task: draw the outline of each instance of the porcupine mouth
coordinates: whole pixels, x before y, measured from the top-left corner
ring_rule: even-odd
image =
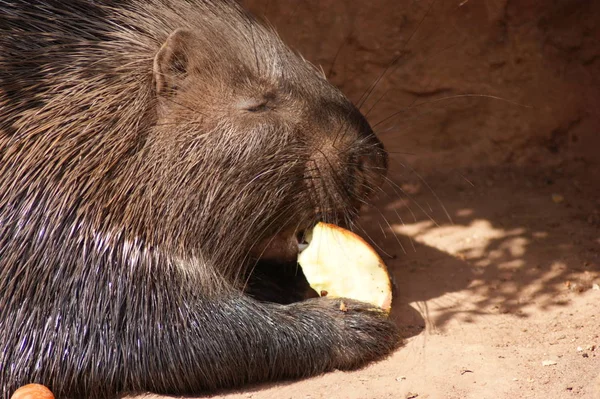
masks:
[[[310,286],[298,262],[298,256],[308,245],[305,240],[305,236],[314,226],[303,225],[292,228],[287,228],[274,235],[260,241],[252,251],[251,257],[254,258],[244,291],[249,295],[260,301],[287,304],[301,301],[319,296],[317,292]]]
[[[260,261],[274,261],[280,263],[288,263],[297,261],[298,256],[308,245],[305,239],[306,233],[312,229],[313,225],[302,226],[302,227],[286,229],[273,236],[267,238],[257,245],[253,252]]]
[[[252,251],[255,258],[260,261],[268,261],[282,263],[296,262],[299,254],[308,247],[307,236],[312,230],[318,221],[329,220],[341,227],[348,229],[346,222],[347,219],[342,211],[338,212],[331,210],[326,213],[320,213],[314,218],[312,218],[312,222],[307,222],[303,224],[297,224],[292,227],[285,228],[273,236],[268,237],[260,242]]]
[[[311,286],[298,262],[298,255],[309,246],[307,241],[316,223],[321,220],[336,221],[338,225],[345,225],[342,213],[329,212],[326,214],[320,214],[303,224],[297,224],[283,229],[278,233],[260,241],[252,251],[254,262],[246,290],[249,295],[262,301],[273,302],[284,304],[301,301],[321,296]]]

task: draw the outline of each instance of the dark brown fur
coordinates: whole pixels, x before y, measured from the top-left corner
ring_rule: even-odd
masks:
[[[308,376],[334,369],[352,369],[389,354],[398,344],[397,328],[380,313],[363,304],[346,300],[348,312],[339,311],[339,301],[323,298],[305,300],[306,282],[295,275],[295,236],[318,220],[349,224],[385,171],[385,153],[361,114],[310,65],[286,48],[275,35],[231,1],[169,0],[72,0],[0,1],[0,396],[6,399],[17,386],[32,382],[47,384],[58,397],[107,397],[136,392],[187,394],[267,380]]]

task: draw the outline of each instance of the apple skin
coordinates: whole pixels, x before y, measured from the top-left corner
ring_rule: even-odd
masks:
[[[46,386],[39,384],[28,384],[23,386],[18,389],[12,394],[11,399],[53,399],[55,398],[53,394]]]

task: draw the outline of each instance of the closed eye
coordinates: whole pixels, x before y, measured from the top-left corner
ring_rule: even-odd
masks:
[[[265,100],[265,101],[245,107],[246,111],[255,113],[264,112],[272,109],[273,108],[269,105],[268,101]]]
[[[242,100],[238,103],[238,109],[248,112],[255,113],[259,113],[269,111],[275,109],[276,97],[274,93],[269,92],[258,97],[246,98]]]

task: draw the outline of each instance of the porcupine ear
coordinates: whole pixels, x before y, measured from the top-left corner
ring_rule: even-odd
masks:
[[[178,83],[187,75],[189,60],[188,55],[193,39],[192,33],[188,30],[180,28],[172,32],[166,40],[154,58],[154,75],[156,90],[157,94],[165,96],[174,93],[178,87]]]

